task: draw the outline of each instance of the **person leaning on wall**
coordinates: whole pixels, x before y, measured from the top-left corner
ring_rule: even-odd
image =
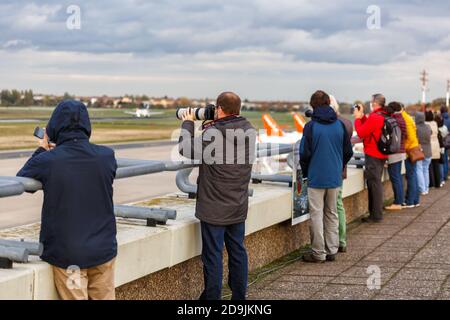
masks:
[[[116,173],[117,165],[113,149],[102,146],[98,146],[90,143],[91,125],[87,109],[83,103],[73,100],[65,100],[58,104],[47,125],[44,138],[39,141],[40,146],[16,176],[36,179],[42,183],[44,195],[40,236],[40,242],[45,246],[41,258],[52,266],[55,285],[60,298],[66,300],[115,300],[114,270],[115,258],[117,254],[116,225],[113,202],[113,183]]]

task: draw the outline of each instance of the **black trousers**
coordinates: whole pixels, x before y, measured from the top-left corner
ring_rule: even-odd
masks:
[[[440,188],[441,179],[440,168],[440,160],[438,159],[433,159],[431,163],[429,168],[430,180],[430,187],[439,188]]]
[[[384,165],[387,160],[372,157],[366,154],[365,157],[365,178],[367,183],[368,191],[368,207],[371,219],[376,220],[383,220],[383,207],[384,201],[383,197],[384,191],[383,193],[382,177]]]

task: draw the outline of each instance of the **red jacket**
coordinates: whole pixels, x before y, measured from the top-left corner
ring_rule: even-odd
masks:
[[[384,117],[378,113],[386,113],[380,109],[376,109],[368,116],[370,117],[364,116],[363,118],[355,120],[355,128],[357,133],[359,137],[363,139],[364,149],[364,153],[372,157],[380,159],[387,159],[388,156],[380,152],[378,148],[377,143],[379,140],[382,132],[382,128],[384,124]]]

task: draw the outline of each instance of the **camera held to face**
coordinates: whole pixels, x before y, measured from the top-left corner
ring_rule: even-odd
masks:
[[[361,106],[357,104],[354,104],[351,109],[351,113],[355,113],[354,112],[356,108],[358,111],[361,111]]]
[[[203,108],[197,107],[192,108],[192,113],[193,111],[194,115],[195,120],[214,120],[215,116],[216,106],[212,104],[210,104]],[[176,112],[176,115],[177,119],[182,120],[182,116],[186,113],[187,113],[189,108],[178,108]]]

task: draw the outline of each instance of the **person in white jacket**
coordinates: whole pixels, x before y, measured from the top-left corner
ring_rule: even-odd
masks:
[[[432,130],[431,141],[432,161],[430,167],[430,187],[439,188],[441,187],[441,180],[440,165],[441,151],[438,134],[439,134],[438,126],[435,120],[434,112],[430,110],[425,112],[425,118],[426,124],[428,124]]]

